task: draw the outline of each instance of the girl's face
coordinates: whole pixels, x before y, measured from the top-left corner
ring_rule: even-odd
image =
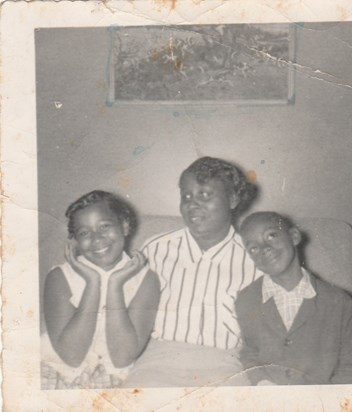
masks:
[[[127,222],[121,223],[117,217],[110,209],[108,205],[104,202],[100,202],[87,207],[75,213],[74,218],[75,238],[77,242],[79,250],[84,257],[93,263],[105,270],[109,270],[113,268],[117,262],[121,259],[125,244],[125,236],[127,236],[129,227]]]
[[[204,184],[200,184],[192,173],[186,173],[182,178],[180,183],[181,197],[180,210],[186,224],[197,241],[205,238],[208,242],[208,247],[211,247],[223,239],[227,234],[231,224],[231,210],[235,208],[239,202],[235,194],[229,194],[223,182],[216,178],[211,179]]]

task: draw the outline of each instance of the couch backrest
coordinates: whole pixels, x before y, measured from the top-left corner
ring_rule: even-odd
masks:
[[[304,218],[297,221],[300,230],[306,234],[307,241],[304,247],[304,266],[328,282],[346,290],[352,294],[352,230],[349,224],[339,220],[320,218]],[[66,228],[64,224],[52,219],[48,222],[46,234],[41,236],[40,253],[40,295],[42,299],[43,287],[46,275],[52,266],[62,263],[64,258],[63,252],[66,234]],[[130,245],[130,249],[138,249],[150,237],[161,233],[179,229],[183,227],[182,217],[172,216],[142,216],[140,220],[139,228]]]
[[[323,279],[352,293],[352,229],[348,223],[338,220],[323,218],[302,218],[297,221],[298,226],[304,235],[303,260],[302,264]],[[144,216],[141,220],[139,230],[136,235],[131,244],[132,248],[139,248],[147,238],[157,234],[174,230],[184,227],[181,217],[169,216]]]

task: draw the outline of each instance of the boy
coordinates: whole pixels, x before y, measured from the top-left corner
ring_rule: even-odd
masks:
[[[352,383],[352,301],[349,295],[319,279],[300,266],[297,248],[301,240],[301,233],[289,220],[273,212],[259,212],[248,216],[242,224],[240,232],[246,249],[259,270],[265,274],[239,293],[236,305],[237,314],[242,333],[243,344],[240,354],[241,360],[250,380],[253,385],[275,384],[305,384]]]

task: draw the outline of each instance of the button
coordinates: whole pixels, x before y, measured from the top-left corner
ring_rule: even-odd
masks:
[[[286,346],[289,346],[293,343],[291,339],[286,338],[284,342],[285,347]]]

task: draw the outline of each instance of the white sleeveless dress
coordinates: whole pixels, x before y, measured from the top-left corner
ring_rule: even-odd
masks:
[[[44,333],[41,337],[41,373],[42,389],[87,388],[107,388],[119,386],[128,373],[132,365],[124,368],[117,368],[113,365],[108,352],[105,329],[106,300],[108,280],[111,274],[115,271],[122,268],[131,258],[124,252],[122,258],[112,270],[106,271],[90,262],[81,255],[78,259],[83,263],[95,269],[101,276],[101,295],[95,333],[94,333],[91,345],[85,358],[79,367],[75,368],[68,365],[61,359],[52,347],[48,334]],[[66,279],[70,288],[71,294],[70,302],[74,307],[78,308],[86,285],[85,281],[67,262],[59,266]],[[126,306],[127,308],[136,294],[147,272],[147,268],[143,268],[140,272],[125,283],[123,289]]]

